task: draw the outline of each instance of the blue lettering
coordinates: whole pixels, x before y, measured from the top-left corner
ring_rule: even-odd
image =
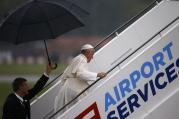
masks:
[[[170,42],[170,43],[166,45],[163,49],[164,53],[166,50],[168,55],[169,60],[173,59],[172,53],[170,48],[173,46],[172,42]]]
[[[175,71],[174,63],[170,64],[165,70],[168,78],[169,83],[170,83],[178,77],[178,76]],[[172,77],[172,75],[173,75],[173,76]]]
[[[177,79],[179,71],[176,70],[175,66],[179,68],[179,58],[175,61],[177,62],[172,63],[165,68],[165,72],[158,71],[161,69],[168,63],[168,60],[172,60],[173,58],[172,49],[173,43],[171,42],[164,46],[161,52],[158,52],[152,56],[153,63],[152,61],[147,61],[142,64],[141,67],[135,70],[129,74],[130,79],[124,79],[120,81],[117,85],[113,87],[113,95],[108,92],[105,93],[105,112],[109,111],[108,116],[107,114],[107,119],[116,119],[120,118],[121,119],[125,119],[138,108],[140,108],[141,104],[140,105],[139,99],[141,99],[145,102],[146,102],[150,99],[149,93],[152,93],[153,96],[155,96],[157,92],[156,93],[157,89],[163,89],[170,83]],[[138,82],[139,84],[140,79],[144,78],[148,79],[153,76],[154,73],[157,73],[155,80],[151,79],[146,83],[141,85],[145,86],[141,89],[137,89],[137,93],[131,94],[130,94],[132,90],[137,88]],[[110,108],[120,102],[117,107],[117,111],[113,110],[111,112]],[[126,100],[125,100],[121,102],[121,99],[125,97],[127,94],[127,97],[129,93],[130,95]],[[165,80],[167,76],[168,80]],[[164,58],[167,57],[169,58]]]
[[[110,114],[107,115],[107,119],[118,119],[118,117],[115,117],[115,111],[114,110],[108,113]]]
[[[114,91],[117,101],[120,101],[120,97],[119,92],[117,86],[115,86],[114,89]]]
[[[115,105],[116,103],[116,102],[111,95],[107,92],[106,94],[105,92],[105,113],[107,111],[110,105]]]
[[[120,119],[124,119],[128,117],[129,116],[129,112],[127,111],[127,107],[122,107],[126,105],[126,102],[124,101],[119,105],[118,104],[117,108]],[[123,108],[123,109],[122,110],[122,108]]]
[[[164,62],[164,57],[163,53],[160,52],[156,53],[153,57],[153,59],[156,70],[157,72],[159,69],[159,65],[163,66],[167,63]]]
[[[119,85],[121,92],[122,97],[125,97],[125,92],[131,93],[129,92],[133,91],[130,89],[130,84],[129,80],[125,79],[123,80],[119,83]]]
[[[154,71],[154,69],[152,63],[148,62],[145,62],[141,67],[141,73],[144,78],[148,78],[151,77]],[[149,67],[149,72],[147,73],[145,69],[147,67]]]
[[[156,90],[154,85],[153,80],[150,80],[149,82],[153,96],[156,95]]]
[[[176,66],[179,67],[179,57],[176,61]]]
[[[136,94],[132,94],[129,98],[127,98],[128,103],[131,113],[135,112],[134,111],[134,107],[135,107],[139,108],[140,106],[140,104],[138,104],[138,96]]]
[[[140,90],[142,89],[137,90],[137,91],[140,96],[145,102],[148,101],[148,84],[147,82],[144,86],[144,93]]]
[[[137,70],[133,71],[130,75],[130,77],[132,84],[134,90],[136,87],[136,85],[140,78],[140,72]]]
[[[162,89],[166,87],[167,83],[165,80],[163,84],[160,84],[159,81],[160,77],[163,77],[164,75],[164,73],[162,72],[158,74],[157,75],[155,79],[155,84],[158,89]]]

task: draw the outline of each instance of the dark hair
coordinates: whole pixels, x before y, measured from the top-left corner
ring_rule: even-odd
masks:
[[[22,83],[28,81],[26,79],[22,78],[17,78],[13,81],[12,85],[13,91],[16,92],[22,84]]]

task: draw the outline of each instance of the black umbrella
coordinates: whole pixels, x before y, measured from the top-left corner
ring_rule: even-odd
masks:
[[[30,0],[25,2],[25,4],[18,8],[14,11],[4,20],[0,26],[0,40],[3,41],[9,42],[14,44],[18,44],[31,41],[44,40],[46,50],[48,58],[49,63],[50,63],[50,59],[48,53],[45,39],[53,39],[60,35],[69,31],[76,28],[80,27],[84,25],[81,20],[81,17],[88,15],[88,12],[87,12],[71,2],[64,0]]]

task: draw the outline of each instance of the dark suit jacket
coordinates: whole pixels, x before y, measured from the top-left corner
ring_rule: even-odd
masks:
[[[18,99],[14,93],[10,94],[7,98],[4,104],[3,109],[3,114],[2,119],[27,119],[28,116],[28,119],[30,119],[30,99],[32,99],[36,94],[40,92],[48,80],[48,79],[49,78],[44,75],[42,75],[42,76],[37,82],[33,88],[29,90],[29,93],[25,96],[23,97],[25,101],[23,105],[22,102]]]

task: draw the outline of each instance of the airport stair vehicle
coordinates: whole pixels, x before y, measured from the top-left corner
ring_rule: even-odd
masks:
[[[101,71],[108,72],[108,76],[103,79],[99,79],[94,82],[88,82],[91,84],[73,100],[59,110],[54,113],[54,101],[62,82],[60,80],[56,81],[45,93],[35,99],[31,104],[32,119],[106,119],[178,119],[179,115],[179,37],[179,0],[163,0],[161,1],[154,1],[146,8],[108,36],[98,45],[100,48],[96,52],[93,59],[89,64],[90,70],[97,72]],[[88,90],[88,94],[82,98],[70,108],[64,112],[67,106],[74,101],[79,98],[81,94],[85,93]]]

